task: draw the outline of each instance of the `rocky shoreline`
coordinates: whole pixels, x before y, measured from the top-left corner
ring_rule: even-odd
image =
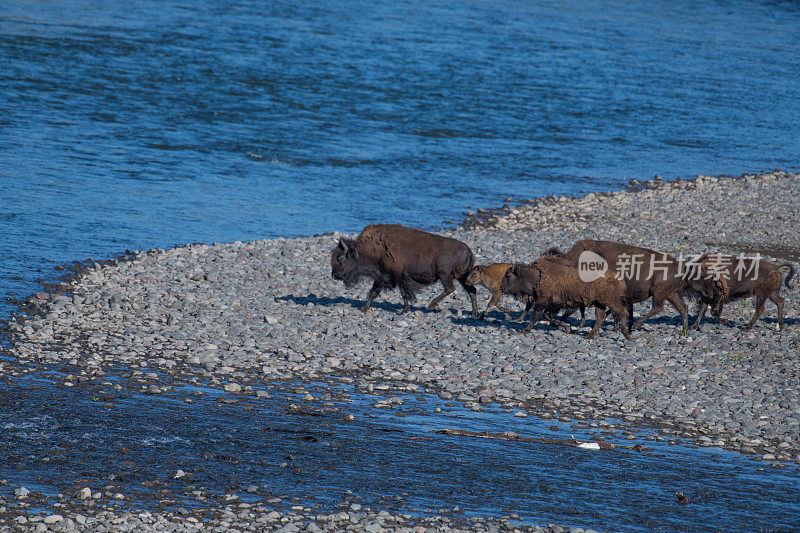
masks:
[[[590,529],[561,527],[556,525],[536,526],[518,526],[511,517],[494,519],[439,516],[427,517],[416,517],[409,514],[394,514],[369,508],[363,508],[357,504],[347,504],[341,511],[327,512],[301,505],[293,505],[289,511],[276,510],[266,506],[241,503],[194,511],[156,512],[110,507],[89,510],[70,505],[66,498],[61,499],[66,502],[59,505],[57,509],[31,514],[15,514],[4,523],[0,520],[0,530],[19,531],[164,531],[182,532],[211,531],[222,533],[233,531],[279,531],[283,533],[335,531],[361,531],[366,532],[393,531],[413,533],[423,533],[427,531],[475,531],[479,532],[502,531],[528,531],[536,533],[596,533]],[[5,514],[5,507],[0,504],[0,517]]]
[[[607,434],[626,435],[633,427],[654,427],[653,440],[682,440],[744,452],[771,465],[800,464],[800,360],[800,299],[797,290],[784,290],[786,329],[777,333],[774,308],[771,304],[752,332],[707,321],[698,332],[682,336],[677,314],[669,307],[626,342],[607,325],[593,341],[540,324],[527,337],[516,334],[521,327],[492,312],[487,322],[469,318],[467,297],[459,291],[442,302],[440,313],[421,309],[440,288],[424,289],[413,312],[399,317],[399,294],[382,294],[367,316],[359,312],[367,287],[350,290],[330,278],[329,253],[340,233],[313,237],[181,247],[132,253],[126,260],[96,263],[74,278],[27,299],[28,317],[12,319],[5,329],[13,338],[7,354],[21,363],[67,364],[75,369],[76,381],[102,380],[103,369],[113,365],[155,367],[177,379],[200,377],[232,394],[248,394],[247,383],[289,379],[312,380],[327,376],[349,376],[365,391],[386,383],[401,391],[429,390],[478,410],[495,401],[519,416],[536,415],[598,430],[598,439]],[[566,248],[580,238],[615,239],[677,254],[712,251],[757,253],[795,261],[800,258],[800,174],[776,173],[637,184],[636,190],[545,199],[444,232],[469,244],[480,263],[533,260],[552,245]],[[752,312],[752,301],[729,306],[732,319],[742,325]],[[478,291],[483,306],[488,294]],[[648,307],[636,306],[637,316]]]

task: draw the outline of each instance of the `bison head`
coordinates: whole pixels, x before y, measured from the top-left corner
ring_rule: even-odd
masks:
[[[690,295],[695,296],[699,296],[701,300],[711,305],[713,310],[726,300],[730,291],[727,273],[723,272],[721,273],[707,267],[706,263],[691,260],[686,263],[684,277],[686,283],[684,291]]]
[[[474,286],[480,284],[481,280],[481,274],[480,267],[473,267],[469,272],[466,278],[466,283]]]
[[[359,257],[354,241],[341,238],[336,246],[331,253],[331,275],[333,279],[344,282],[346,286],[351,287],[358,283],[361,277],[358,259]]]
[[[517,298],[529,296],[535,296],[535,288],[539,280],[539,270],[525,265],[516,264],[507,270],[501,283],[501,292],[509,294]]]

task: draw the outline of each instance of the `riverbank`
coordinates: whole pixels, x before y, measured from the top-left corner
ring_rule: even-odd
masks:
[[[395,315],[401,307],[398,293],[381,295],[368,316],[358,312],[367,288],[349,289],[330,278],[329,254],[339,235],[183,247],[134,253],[126,260],[94,265],[66,283],[28,299],[31,318],[11,321],[7,329],[14,339],[8,355],[20,361],[71,365],[78,383],[102,379],[104,368],[117,365],[133,369],[152,367],[183,381],[199,376],[231,394],[251,394],[250,383],[290,379],[311,380],[327,376],[351,376],[359,389],[370,391],[389,382],[398,391],[430,390],[478,410],[495,401],[509,410],[509,416],[537,415],[624,436],[634,427],[654,427],[656,439],[689,441],[741,451],[773,465],[800,463],[800,392],[795,388],[800,372],[800,300],[797,291],[784,290],[786,329],[775,332],[775,310],[771,305],[752,331],[706,322],[699,332],[681,336],[678,314],[668,308],[626,342],[608,326],[593,341],[540,324],[529,336],[517,335],[518,326],[493,313],[486,322],[469,318],[467,297],[460,291],[443,302],[439,313],[422,309],[440,288],[425,288],[412,314]],[[547,199],[448,233],[470,245],[479,262],[532,260],[550,246],[568,247],[579,238],[607,238],[685,254],[713,251],[760,253],[797,261],[800,174],[774,174],[639,185],[640,190]],[[752,301],[729,306],[732,319],[742,325],[752,312]],[[163,392],[142,374],[142,387],[156,394]],[[488,296],[483,290],[479,294],[483,307]],[[636,306],[637,316],[648,307]]]
[[[260,505],[241,503],[196,511],[172,512],[155,512],[112,508],[91,510],[70,508],[68,499],[56,512],[47,511],[29,515],[21,514],[4,525],[12,531],[166,531],[181,532],[213,531],[222,533],[230,531],[279,531],[283,533],[303,531],[315,532],[328,531],[364,531],[368,532],[389,531],[420,533],[427,531],[469,531],[484,532],[495,531],[512,532],[528,531],[538,533],[594,533],[580,528],[565,528],[553,525],[541,527],[519,526],[511,519],[455,518],[440,516],[421,518],[406,514],[391,514],[385,511],[362,509],[360,505],[353,504],[338,512],[326,513],[299,505],[293,505],[289,511],[281,511]]]

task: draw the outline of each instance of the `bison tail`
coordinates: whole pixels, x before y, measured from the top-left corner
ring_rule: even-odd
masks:
[[[791,279],[795,276],[796,271],[793,265],[789,261],[777,266],[780,268],[787,267],[789,270],[788,276],[784,279],[784,283],[787,288],[791,290],[792,288],[790,284]]]
[[[475,260],[474,255],[470,250],[466,262],[462,264],[457,265],[454,271],[454,276],[457,280],[471,271],[475,264]]]

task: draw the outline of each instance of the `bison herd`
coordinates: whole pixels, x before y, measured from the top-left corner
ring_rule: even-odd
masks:
[[[652,250],[612,241],[581,240],[565,253],[553,247],[530,264],[497,263],[476,266],[474,255],[467,245],[457,240],[398,225],[369,225],[354,239],[341,238],[331,254],[332,277],[352,287],[365,277],[373,282],[361,311],[367,313],[374,299],[384,290],[399,289],[404,305],[401,313],[409,311],[417,290],[440,281],[444,290],[430,302],[427,309],[434,310],[441,300],[456,290],[456,280],[469,295],[473,317],[478,317],[476,286],[480,284],[492,292],[488,305],[479,317],[484,318],[493,306],[507,315],[511,312],[498,304],[499,298],[505,293],[525,302],[525,309],[517,320],[521,322],[532,308],[534,316],[522,332],[529,332],[540,319],[545,318],[552,326],[570,329],[565,319],[578,311],[582,312],[580,326],[584,325],[586,307],[595,307],[595,322],[587,337],[592,339],[610,311],[616,327],[628,339],[631,331],[662,311],[667,301],[680,313],[684,331],[689,331],[688,307],[683,296],[698,298],[700,307],[691,329],[698,328],[708,307],[719,323],[724,304],[751,296],[756,296],[755,312],[745,329],[750,329],[763,312],[767,298],[776,304],[778,311],[778,328],[783,329],[783,298],[779,292],[784,283],[787,287],[796,270],[790,263],[777,264],[755,257],[707,254],[686,260]],[[634,322],[633,304],[651,299],[651,310]],[[781,268],[788,268],[788,275],[785,280]]]

